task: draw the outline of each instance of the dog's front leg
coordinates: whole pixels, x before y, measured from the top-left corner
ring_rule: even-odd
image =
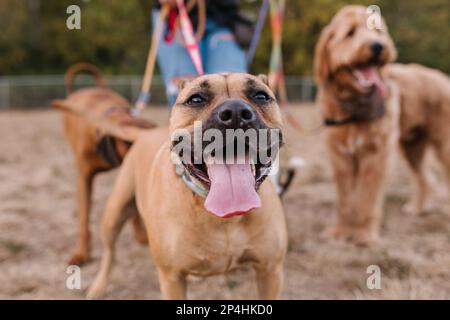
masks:
[[[355,188],[355,193],[354,218],[352,222],[353,228],[353,234],[352,239],[356,244],[367,245],[377,241],[379,237],[379,231],[382,215],[382,207],[384,191],[384,185],[388,162],[387,150],[377,150],[379,151],[364,156],[359,159],[359,171],[357,177]]]
[[[87,296],[90,299],[96,299],[101,298],[104,294],[112,267],[114,258],[115,244],[121,230],[124,224],[132,215],[137,214],[136,211],[126,207],[133,199],[135,194],[132,161],[132,159],[127,158],[121,168],[113,189],[108,199],[101,224],[101,235],[103,247],[100,269],[93,284],[89,289]]]
[[[159,275],[160,288],[161,290],[163,299],[168,300],[182,300],[186,299],[186,275],[180,272],[170,270],[158,269]]]
[[[99,272],[98,272],[93,284],[89,289],[87,296],[90,299],[97,299],[103,297],[109,278],[112,268],[115,250],[115,243],[124,224],[130,216],[130,210],[125,210],[125,205],[130,197],[121,197],[121,195],[113,192],[109,198],[105,213],[102,219],[101,233],[103,248]]]
[[[337,220],[335,226],[327,229],[325,232],[325,236],[340,240],[350,240],[352,233],[352,227],[351,223],[353,219],[353,191],[356,175],[356,165],[354,158],[351,154],[344,154],[336,150],[330,150],[331,161],[333,168],[334,178],[336,186],[337,198]]]
[[[269,269],[266,266],[262,267],[261,266],[255,267],[256,276],[259,298],[263,300],[273,300],[279,298],[280,293],[283,285],[283,280],[284,279],[282,262],[274,267]]]

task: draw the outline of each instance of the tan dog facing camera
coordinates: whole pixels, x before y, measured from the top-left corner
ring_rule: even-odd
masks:
[[[227,141],[209,153],[204,143],[207,132],[217,133],[234,132],[280,132],[282,127],[280,110],[264,76],[257,77],[246,74],[218,74],[204,76],[181,84],[180,93],[173,108],[170,121],[170,133],[173,138],[180,132],[188,132],[193,141],[182,144],[171,138],[166,128],[151,129],[140,134],[125,158],[112,193],[108,201],[102,224],[102,236],[104,247],[100,270],[88,294],[89,298],[98,298],[104,293],[113,262],[114,245],[121,228],[128,217],[123,208],[135,196],[139,213],[144,221],[149,241],[150,253],[158,269],[161,291],[165,299],[186,299],[186,279],[187,275],[208,276],[226,273],[243,264],[249,264],[255,269],[260,299],[275,299],[280,295],[283,279],[283,262],[287,247],[286,227],[281,203],[273,185],[266,177],[273,162],[256,160],[250,154],[271,148],[273,157],[277,151],[273,137],[246,143],[241,152],[237,140]],[[200,145],[201,153],[195,153],[197,138],[195,134],[195,123],[201,120],[203,139]],[[234,156],[229,157],[228,150],[235,150]]]

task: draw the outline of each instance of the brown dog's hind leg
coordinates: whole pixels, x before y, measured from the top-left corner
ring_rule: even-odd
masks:
[[[429,189],[424,167],[424,160],[428,142],[425,134],[418,131],[414,135],[413,139],[402,139],[400,143],[401,149],[412,172],[415,184],[415,193],[403,207],[402,210],[408,213],[418,214],[423,213],[424,210]]]
[[[283,285],[283,268],[282,264],[278,264],[277,266],[270,270],[263,268],[255,267],[259,299],[264,300],[273,300],[278,299]]]
[[[182,300],[186,299],[186,276],[180,272],[158,269],[160,286],[161,291],[163,299],[168,300]]]
[[[75,251],[71,258],[67,261],[69,265],[78,265],[80,266],[85,263],[90,259],[90,240],[89,219],[89,215],[91,203],[92,187],[94,174],[93,170],[79,167],[77,181],[77,195],[79,215],[79,236]]]
[[[137,211],[133,210],[125,210],[134,196],[134,182],[131,161],[126,161],[123,165],[107,203],[104,215],[102,219],[101,228],[101,233],[103,248],[100,269],[93,284],[90,288],[87,295],[88,299],[94,299],[103,297],[111,270],[114,257],[115,243],[122,228],[127,219]],[[125,160],[133,160],[128,158]]]

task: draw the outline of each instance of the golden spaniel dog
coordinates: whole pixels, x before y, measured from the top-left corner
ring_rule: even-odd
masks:
[[[338,12],[321,34],[315,50],[315,78],[319,89],[317,102],[320,106],[326,127],[327,145],[333,168],[337,191],[337,225],[327,232],[335,238],[348,240],[360,244],[369,244],[377,240],[382,215],[383,187],[387,172],[390,156],[393,152],[397,139],[399,109],[398,102],[398,91],[394,83],[390,83],[383,78],[381,71],[382,67],[396,59],[396,51],[385,24],[380,16],[378,28],[368,28],[367,23],[368,16],[364,6],[346,6]]]

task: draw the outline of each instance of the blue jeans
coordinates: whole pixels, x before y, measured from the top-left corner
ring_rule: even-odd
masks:
[[[204,70],[206,74],[212,73],[233,72],[246,72],[247,70],[244,50],[235,41],[232,31],[228,28],[220,25],[211,19],[207,19],[205,32],[199,46],[202,58]],[[158,63],[164,80],[169,106],[173,106],[177,97],[179,80],[183,78],[191,78],[197,76],[196,70],[186,48],[181,45],[176,39],[169,43],[162,39],[159,46],[157,56]],[[158,20],[159,11],[155,9],[152,13],[152,20],[154,23]]]

